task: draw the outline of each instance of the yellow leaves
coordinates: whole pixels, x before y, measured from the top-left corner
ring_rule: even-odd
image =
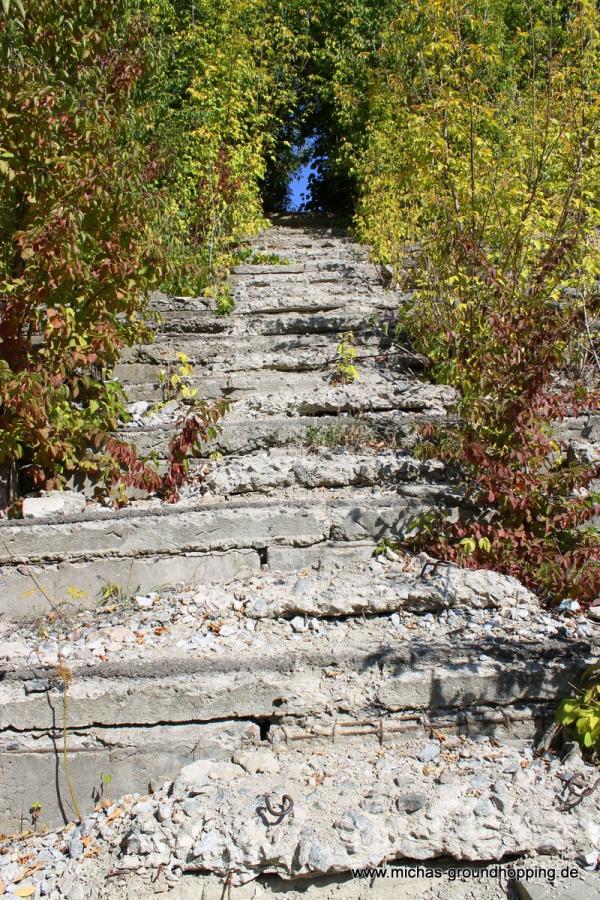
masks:
[[[36,885],[22,885],[17,887],[13,891],[13,895],[17,897],[22,897],[22,898],[35,896],[36,890]]]

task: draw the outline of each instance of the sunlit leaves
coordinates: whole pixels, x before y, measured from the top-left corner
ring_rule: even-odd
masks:
[[[432,527],[424,539],[430,548],[468,565],[492,565],[518,577],[556,603],[565,595],[591,600],[600,588],[600,546],[590,521],[600,508],[588,489],[596,467],[574,459],[551,441],[550,422],[598,403],[582,391],[561,391],[554,379],[581,334],[587,316],[599,311],[597,229],[600,222],[600,160],[595,147],[600,121],[599,13],[589,0],[568,4],[568,15],[556,16],[555,5],[539,0],[527,10],[515,0],[481,0],[463,5],[450,0],[425,0],[399,8],[383,37],[383,47],[371,77],[367,151],[355,161],[362,193],[358,224],[361,235],[375,247],[378,258],[392,265],[398,283],[411,291],[401,309],[401,327],[433,363],[432,376],[459,389],[461,428],[438,434],[432,451],[462,468],[469,497],[480,514],[469,524]]]
[[[123,394],[102,375],[116,360],[120,347],[145,334],[140,317],[151,280],[159,278],[162,262],[152,226],[160,211],[160,198],[144,180],[144,148],[127,141],[131,121],[136,115],[133,93],[146,63],[149,34],[135,3],[123,0],[107,9],[73,0],[59,5],[41,0],[2,44],[3,79],[0,88],[0,157],[9,164],[0,173],[9,176],[0,204],[0,346],[5,365],[0,370],[0,463],[19,460],[23,487],[36,487],[74,471],[85,457],[89,446],[100,446],[108,430],[117,426],[123,407]]]

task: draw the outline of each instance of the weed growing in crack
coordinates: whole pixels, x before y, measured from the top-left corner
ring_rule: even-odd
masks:
[[[332,379],[332,384],[350,384],[359,379],[360,373],[358,368],[355,363],[357,353],[356,348],[356,338],[352,331],[348,331],[340,334],[340,341],[337,347],[337,360],[335,366],[335,372]]]
[[[371,446],[377,439],[371,427],[359,418],[347,419],[347,425],[341,420],[326,426],[311,425],[306,430],[306,444],[309,450],[316,451],[321,448],[330,449],[357,449]]]
[[[141,591],[139,584],[135,589],[117,582],[105,582],[101,590],[102,604],[108,611],[108,607],[113,611],[118,609],[129,608],[133,606],[135,596]]]
[[[167,369],[161,369],[159,373],[159,385],[164,403],[174,400],[192,403],[196,398],[198,391],[191,387],[191,379],[194,369],[186,353],[179,352],[176,356],[176,362],[170,362]],[[162,404],[157,404],[151,408],[153,412],[160,408]]]

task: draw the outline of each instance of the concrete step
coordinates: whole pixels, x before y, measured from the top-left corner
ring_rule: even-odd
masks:
[[[385,412],[417,412],[423,414],[442,416],[455,400],[455,392],[449,387],[424,384],[413,377],[382,377],[377,371],[367,370],[356,381],[349,384],[336,383],[334,374],[315,377],[312,388],[298,383],[298,379],[280,379],[279,389],[264,390],[260,396],[247,396],[232,400],[230,408],[224,419],[223,424],[258,418],[282,417],[295,418]],[[134,419],[126,427],[150,427],[154,425],[169,426],[190,413],[190,404],[172,402],[143,410],[133,407]]]
[[[369,487],[400,490],[407,485],[419,482],[445,482],[449,478],[443,464],[437,461],[418,461],[408,454],[398,451],[372,451],[354,452],[350,449],[325,450],[317,448],[313,451],[291,453],[284,448],[275,448],[265,453],[259,452],[239,457],[231,456],[218,461],[194,461],[196,467],[202,467],[204,475],[202,490],[211,495],[230,496],[240,494],[344,488],[353,489]]]
[[[188,385],[196,390],[198,398],[209,399],[225,397],[233,401],[278,393],[284,387],[289,393],[306,395],[312,390],[329,387],[337,371],[333,362],[326,371],[294,372],[281,373],[267,369],[246,372],[242,371],[209,376],[191,374]],[[156,401],[163,399],[160,384],[160,367],[156,365],[134,364],[119,364],[120,381],[127,387],[127,394],[132,402],[145,399]],[[405,360],[405,372],[399,367],[389,372],[385,366],[363,365],[358,384],[365,385],[365,378],[369,381],[379,379],[382,385],[389,385],[402,378],[406,379],[406,372],[413,373],[419,371],[422,361],[417,357],[412,358],[407,356]]]
[[[207,335],[199,337],[193,334],[159,336],[154,343],[127,349],[122,355],[121,363],[164,366],[171,361],[175,363],[179,352],[185,353],[193,365],[205,367],[208,373],[248,372],[265,369],[286,372],[300,372],[326,368],[337,360],[339,339],[336,333],[325,334],[255,335],[250,339],[247,334],[233,335]],[[358,367],[366,360],[385,360],[394,366],[397,360],[414,363],[415,355],[403,348],[392,346],[390,339],[384,336],[358,334],[356,342],[356,359]],[[114,371],[114,376],[120,379],[122,370],[119,364]]]
[[[176,582],[198,584],[205,580],[227,580],[259,568],[275,548],[314,548],[317,552],[331,540],[346,542],[398,537],[416,516],[436,506],[450,510],[460,499],[441,484],[407,486],[404,494],[382,491],[379,495],[345,496],[332,491],[298,500],[275,498],[256,501],[209,502],[143,509],[128,509],[104,512],[90,511],[78,516],[43,520],[0,521],[0,611],[9,618],[24,619],[35,617],[48,610],[48,597],[56,604],[75,598],[80,606],[97,606],[107,585],[116,585],[121,590],[153,590]]]
[[[346,304],[339,302],[328,307],[326,303],[316,301],[313,307],[294,309],[292,300],[290,310],[275,308],[271,310],[263,309],[264,299],[260,298],[256,303],[247,303],[236,315],[218,316],[211,312],[180,310],[165,312],[157,329],[158,335],[213,334],[233,335],[237,334],[270,335],[302,335],[350,332],[368,332],[375,335],[393,334],[397,305],[391,311],[382,305]]]
[[[251,453],[259,450],[293,445],[307,448],[316,439],[340,446],[359,447],[382,441],[393,447],[409,450],[417,444],[417,427],[430,422],[441,421],[446,418],[425,413],[384,410],[374,413],[368,413],[352,416],[347,414],[331,415],[284,417],[273,416],[246,420],[238,420],[230,415],[223,421],[222,432],[199,452],[206,457],[216,452],[226,455]],[[127,427],[120,433],[123,438],[135,443],[141,455],[155,453],[163,460],[166,456],[169,442],[176,432],[175,427],[167,426]]]
[[[423,743],[432,734],[484,736],[519,744],[539,733],[552,714],[553,702],[591,659],[593,648],[544,614],[533,596],[512,579],[485,572],[423,570],[423,561],[382,559],[299,575],[261,574],[223,588],[204,586],[152,600],[150,610],[136,605],[65,616],[61,641],[71,672],[67,711],[71,736],[71,769],[81,786],[95,784],[98,771],[111,771],[114,791],[146,791],[149,781],[174,776],[180,766],[196,758],[231,759],[232,753],[260,745],[285,754],[296,750],[309,759],[337,745],[346,753],[399,745],[404,748],[416,739]],[[0,693],[0,784],[12,778],[10,791],[0,789],[0,798],[11,795],[21,809],[34,774],[47,819],[60,817],[53,769],[63,713],[60,683],[56,677],[58,639],[23,627],[0,643],[0,653],[5,655]]]
[[[573,767],[570,756],[534,758],[531,744],[518,749],[490,739],[448,735],[438,743],[416,738],[401,747],[365,743],[364,747],[330,744],[312,755],[299,745],[274,749],[250,745],[230,753],[228,759],[196,759],[150,792],[130,792],[99,805],[76,830],[72,825],[50,836],[28,835],[11,842],[5,862],[20,872],[21,860],[33,861],[38,872],[24,882],[38,878],[58,896],[73,894],[74,885],[83,891],[76,896],[117,900],[166,893],[175,900],[221,900],[229,892],[243,900],[284,896],[290,900],[415,900],[419,897],[454,900],[484,896],[496,900],[513,895],[513,880],[518,878],[518,896],[532,900],[555,896],[560,900],[598,900],[597,873],[583,867],[597,841],[598,799],[592,794],[566,816],[561,809]],[[578,759],[577,772],[584,784],[593,784],[595,769]],[[421,757],[432,746],[440,750],[434,762],[423,764]]]

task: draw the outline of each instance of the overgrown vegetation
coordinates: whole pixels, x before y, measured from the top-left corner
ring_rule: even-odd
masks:
[[[355,363],[357,354],[356,345],[356,339],[354,333],[349,331],[339,335],[340,340],[337,349],[337,357],[333,379],[333,384],[349,384],[354,382],[359,379],[360,373],[358,368]]]
[[[310,425],[306,431],[306,444],[309,450],[315,451],[322,447],[331,450],[344,448],[354,450],[377,444],[377,437],[370,425],[359,417],[352,417],[340,416],[335,423],[325,426]]]
[[[207,293],[221,314],[232,309],[225,278],[236,242],[264,225],[259,189],[281,114],[291,103],[290,63],[297,40],[273,4],[243,0],[173,2],[166,0],[67,1],[58,5],[44,0],[26,9],[19,3],[3,3],[0,13],[0,58],[3,74],[0,90],[0,465],[8,466],[12,500],[33,489],[61,486],[72,475],[91,477],[104,492],[132,485],[173,496],[185,468],[181,453],[191,451],[203,434],[210,434],[223,410],[217,404],[202,406],[182,423],[182,432],[173,445],[167,482],[126,443],[110,436],[126,418],[124,391],[109,375],[123,346],[150,339],[148,293],[154,286]]]
[[[600,540],[591,520],[600,513],[600,497],[589,489],[599,467],[578,457],[556,437],[556,426],[565,416],[594,409],[599,396],[581,383],[566,384],[560,376],[590,317],[598,314],[600,165],[597,149],[600,107],[599,13],[589,0],[559,4],[541,2],[429,0],[412,4],[392,20],[384,33],[378,67],[374,72],[368,154],[357,167],[362,183],[359,231],[413,294],[402,311],[402,328],[433,363],[433,377],[459,388],[460,427],[428,432],[425,451],[461,465],[467,498],[476,512],[454,526],[435,518],[424,522],[417,542],[436,554],[469,566],[489,566],[516,576],[554,603],[571,596],[589,602],[600,592]],[[409,255],[416,261],[407,284],[404,263]]]
[[[556,718],[569,735],[573,736],[586,750],[595,749],[600,743],[600,665],[595,665],[588,668],[582,678],[583,686],[578,696],[563,700],[558,707]]]

